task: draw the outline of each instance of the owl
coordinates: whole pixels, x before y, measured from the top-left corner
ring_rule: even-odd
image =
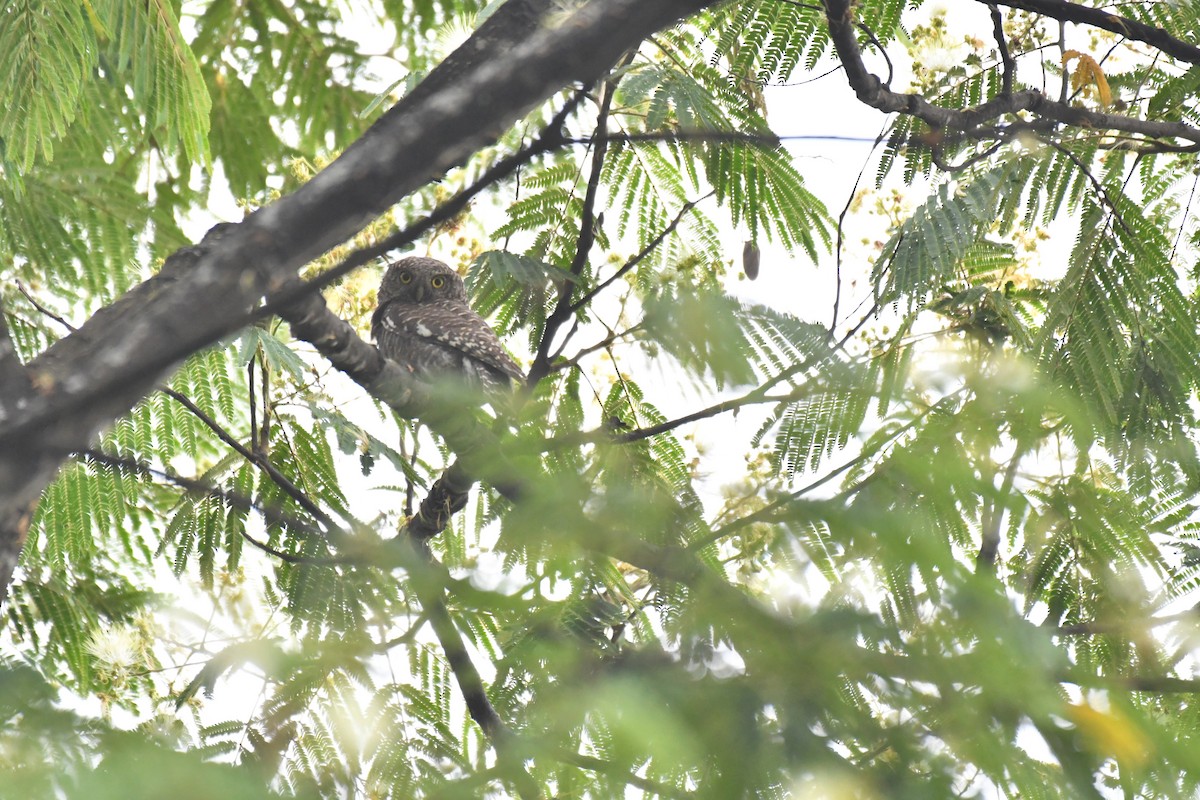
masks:
[[[511,389],[513,382],[524,382],[524,376],[520,368],[505,351],[496,335],[487,322],[470,308],[462,278],[444,263],[428,257],[405,257],[388,266],[378,293],[377,308],[372,317],[371,332],[382,354],[425,382],[459,380],[489,395]]]

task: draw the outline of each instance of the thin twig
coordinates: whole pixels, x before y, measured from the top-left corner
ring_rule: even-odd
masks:
[[[112,468],[160,480],[184,489],[191,494],[212,498],[239,509],[258,513],[269,523],[323,539],[328,535],[322,529],[278,509],[264,506],[241,494],[210,485],[202,481],[177,475],[171,472],[155,468],[135,460],[117,456],[94,449],[86,449],[78,454],[93,462]],[[243,531],[241,536],[254,546],[286,562],[330,566],[351,563],[345,559],[307,557],[277,550],[255,539]]]
[[[859,186],[872,156],[879,145],[886,137],[886,127],[875,138],[871,151],[864,160],[851,190],[844,205],[839,214],[836,229],[835,264],[835,295],[833,303],[832,319],[827,338],[832,341],[835,335],[840,313],[843,281],[842,274],[844,243],[844,228],[845,220],[854,201]]]
[[[685,424],[729,412],[748,405],[789,399],[797,399],[809,390],[799,386],[793,393],[782,398],[770,396],[769,391],[783,382],[806,370],[843,349],[848,341],[855,335],[878,310],[877,302],[861,320],[845,333],[841,339],[827,351],[797,362],[743,395],[713,404],[696,412],[649,427],[626,432],[613,437],[609,433],[606,437],[618,442],[630,442],[652,437],[675,429]],[[585,435],[600,439],[607,433],[603,428]]]
[[[653,795],[684,800],[694,797],[693,793],[678,789],[669,785],[656,781],[619,769],[609,762],[595,757],[576,753],[559,752],[550,754],[556,759],[592,772],[598,772],[613,777],[618,777],[629,785]]]
[[[224,428],[186,396],[168,387],[160,387],[159,391],[167,395],[182,405],[208,427],[228,446],[264,473],[301,507],[324,525],[327,530],[336,530],[338,526],[329,515],[298,486],[282,473],[265,457],[248,449],[233,437],[231,433]]]
[[[17,281],[17,288],[26,299],[38,312],[65,327],[69,332],[73,333],[78,329],[62,317],[51,310],[38,301],[21,281]]]
[[[643,261],[676,229],[686,215],[699,204],[715,194],[713,190],[699,198],[685,203],[667,226],[649,242],[634,256],[628,260],[611,276],[584,294],[577,300],[570,304],[569,309],[572,313],[583,308],[608,287],[621,278]]]
[[[1003,19],[998,6],[993,2],[987,4],[993,24],[993,33],[1001,58],[1003,66],[1001,90],[1003,94],[1011,94],[1013,87],[1013,82],[1015,70],[1015,63],[1008,48],[1007,41],[1003,26]]]
[[[1102,205],[1106,207],[1114,220],[1120,224],[1125,233],[1132,237],[1137,237],[1132,229],[1125,221],[1116,204],[1112,199],[1103,183],[1095,176],[1087,165],[1074,153],[1069,148],[1054,140],[1046,140],[1047,144],[1061,153],[1073,163],[1088,180]]]
[[[578,366],[581,359],[597,351],[606,349],[619,340],[636,333],[644,327],[644,320],[620,331],[610,331],[603,340],[582,349],[569,358],[556,360],[551,366],[551,371],[557,371]]]
[[[886,49],[871,28],[856,20],[855,25],[865,34],[885,61],[888,68],[888,77],[884,84],[891,85],[894,75],[894,67]],[[775,2],[784,3],[796,7],[823,12],[824,8],[820,5],[801,2],[797,0],[775,0]]]
[[[755,145],[773,149],[788,141],[803,141],[865,143],[874,141],[869,137],[828,134],[777,134],[769,131],[761,132],[699,129],[692,130],[653,131],[630,133],[605,132],[604,136],[611,142],[638,143],[728,142]],[[596,141],[594,137],[565,138],[563,144],[589,145]]]
[[[298,282],[273,296],[265,304],[254,311],[247,322],[271,316],[302,298],[319,291],[354,270],[389,252],[410,244],[429,230],[461,213],[475,196],[538,156],[556,149],[566,143],[561,128],[585,95],[585,90],[579,90],[563,107],[529,145],[495,163],[474,182],[421,219],[390,235],[374,245],[355,250],[337,264],[311,279]]]
[[[995,569],[1001,538],[1001,530],[1005,509],[1005,501],[1011,492],[1018,466],[1026,451],[1025,445],[1019,441],[1017,447],[1006,469],[999,492],[990,504],[983,520],[980,549],[976,561],[978,571]]]
[[[227,430],[189,398],[166,385],[158,387],[158,391],[170,397],[181,405],[213,432],[219,439],[249,462],[261,470],[289,496],[330,531],[338,527],[328,515],[293,482],[285,476],[266,458],[245,447]],[[70,323],[39,302],[36,298],[22,283],[18,282],[18,288],[25,297],[39,312],[73,332],[77,329]],[[250,371],[251,429],[254,432],[253,359],[249,366]]]
[[[610,77],[603,86],[595,131],[591,170],[585,190],[576,249],[568,272],[576,278],[582,274],[595,239],[595,206],[609,141],[606,130],[618,78]],[[546,320],[533,362],[528,371],[528,387],[535,386],[549,371],[551,346],[561,326],[572,315],[571,298],[574,288],[574,281],[564,281],[560,287],[556,305]],[[624,65],[636,50],[621,61]]]

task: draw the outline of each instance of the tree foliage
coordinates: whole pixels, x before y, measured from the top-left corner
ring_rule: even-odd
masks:
[[[951,14],[902,0],[699,2],[591,0],[569,9],[545,0],[147,2],[12,0],[0,16],[0,455],[0,578],[7,579],[0,661],[0,796],[129,796],[132,773],[145,796],[372,797],[1192,796],[1200,789],[1194,597],[1200,587],[1196,181],[1200,7],[1190,1],[1120,6],[1045,0],[959,4]],[[383,254],[419,245],[462,268],[473,300],[531,375],[518,397],[486,406],[415,384],[364,344]],[[869,164],[836,195],[809,182],[778,121],[816,79],[887,115]],[[819,269],[837,274],[834,295],[816,301],[798,278],[769,303],[749,299],[737,251],[767,271]],[[416,142],[431,148],[395,187],[372,182]],[[289,214],[329,222],[271,240],[271,223]],[[247,215],[190,245],[218,207]],[[512,97],[471,94],[506,69]],[[484,125],[451,124],[476,102]],[[599,74],[586,73],[591,52],[611,53]],[[172,311],[183,286],[198,287],[192,305]]]

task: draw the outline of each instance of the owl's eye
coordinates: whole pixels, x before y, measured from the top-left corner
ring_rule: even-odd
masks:
[[[438,289],[442,288],[445,284],[445,278],[442,276],[436,276],[431,279],[431,284],[433,288]]]
[[[409,272],[401,272],[399,275],[399,279],[401,283],[405,284],[409,284],[413,278]]]

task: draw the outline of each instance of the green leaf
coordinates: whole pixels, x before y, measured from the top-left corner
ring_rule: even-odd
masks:
[[[718,387],[744,385],[754,381],[755,372],[748,355],[749,350],[739,318],[741,307],[737,301],[722,294],[701,291],[696,293],[664,293],[648,297],[645,303],[645,330],[648,339],[668,352],[697,377],[713,379]]]
[[[13,0],[0,15],[0,77],[0,93],[6,100],[0,108],[0,160],[15,166],[18,172],[28,172],[38,158],[50,161],[54,155],[54,141],[64,136],[78,111],[83,88],[97,64],[96,34],[80,3],[69,0]]]

